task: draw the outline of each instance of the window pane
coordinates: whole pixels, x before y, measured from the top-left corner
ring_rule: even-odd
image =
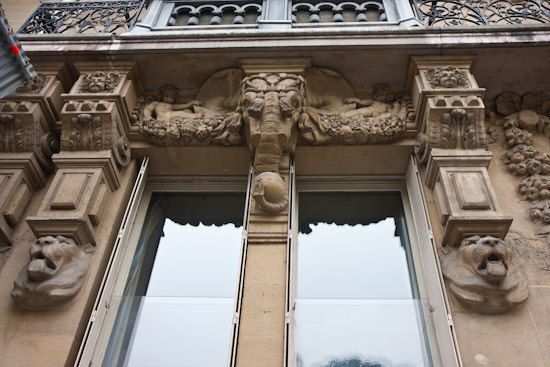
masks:
[[[410,262],[410,250],[404,225],[400,193],[301,193],[299,200],[299,228],[297,263],[297,286],[295,314],[295,342],[297,367],[400,366],[430,366],[425,339],[420,300],[415,297],[417,293],[414,275]]]
[[[118,300],[120,307],[103,366],[125,366],[136,367],[165,366],[222,366],[227,364],[230,347],[234,302],[240,267],[241,235],[240,223],[235,225],[235,208],[221,210],[218,205],[225,200],[225,205],[238,205],[236,209],[242,213],[245,195],[180,194],[176,195],[158,195],[153,197],[126,287],[125,295]]]

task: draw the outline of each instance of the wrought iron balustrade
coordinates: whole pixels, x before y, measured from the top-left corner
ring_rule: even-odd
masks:
[[[120,0],[116,1],[102,1],[52,2],[41,3],[35,11],[19,29],[18,33],[37,34],[82,33],[110,33],[117,32],[119,33],[127,31],[133,27],[147,1],[148,0]]]
[[[337,1],[294,0],[292,4],[292,23],[327,23],[334,22],[338,23],[345,22],[374,22],[387,21],[387,17],[385,11],[382,1]]]
[[[501,0],[442,0],[438,1],[426,0],[413,0],[415,10],[419,19],[427,26],[448,26],[471,25],[492,25],[515,24],[533,24],[550,23],[550,1],[544,0],[527,0],[523,1]]]
[[[257,23],[258,18],[261,14],[262,10],[262,0],[251,1],[245,0],[222,1],[218,0],[204,1],[195,1],[191,0],[184,2],[178,2],[171,13],[171,17],[168,24],[170,26],[185,26],[208,25],[230,25],[253,24]]]

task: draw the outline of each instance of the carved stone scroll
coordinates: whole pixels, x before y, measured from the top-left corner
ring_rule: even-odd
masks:
[[[417,141],[415,147],[415,151],[420,163],[426,163],[428,159],[430,152],[433,148],[448,149],[487,149],[487,139],[483,121],[483,108],[473,108],[484,106],[478,96],[471,98],[467,101],[459,98],[450,98],[450,100],[442,97],[435,97],[428,100],[430,115],[430,120],[427,121],[424,132],[420,132],[417,137]],[[469,108],[459,108],[461,107],[471,107]]]
[[[118,166],[123,167],[129,163],[130,157],[130,149],[122,121],[115,103],[106,100],[92,101],[76,101],[70,100],[65,105],[62,112],[63,120],[61,142],[61,151],[94,151],[111,150]]]
[[[442,268],[445,279],[449,282],[449,287],[452,293],[465,308],[479,313],[502,313],[515,308],[523,303],[528,297],[528,289],[527,280],[514,263],[511,249],[502,239],[489,236],[482,237],[478,236],[472,236],[462,240],[458,246],[448,246],[441,249],[440,254],[442,262]]]
[[[94,248],[88,244],[81,246],[77,245],[73,239],[62,236],[42,236],[30,247],[30,262],[20,273],[15,281],[11,296],[15,304],[21,308],[31,310],[41,310],[59,306],[67,302],[75,296],[83,285],[91,262],[91,258]]]

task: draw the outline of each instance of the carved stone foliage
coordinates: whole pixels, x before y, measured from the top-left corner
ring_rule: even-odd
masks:
[[[534,222],[544,224],[549,231],[550,229],[550,200],[543,200],[531,206],[529,213],[530,217]],[[544,234],[548,235],[550,232],[546,231]]]
[[[157,100],[147,103],[142,113],[140,130],[154,145],[194,145],[213,144],[235,145],[241,143],[243,134],[253,152],[260,138],[260,120],[265,119],[265,111],[276,112],[281,139],[285,140],[283,151],[291,152],[299,134],[303,142],[313,144],[368,144],[387,143],[403,137],[407,120],[408,98],[393,92],[388,86],[376,85],[371,99],[358,99],[350,86],[339,74],[325,69],[311,68],[302,76],[289,73],[263,73],[251,75],[243,79],[241,71],[233,69],[224,70],[213,75],[205,84],[194,99],[188,99],[182,103],[175,88],[165,87]],[[241,89],[233,87],[238,83],[242,85]],[[243,128],[242,118],[247,126]],[[210,88],[214,83],[218,88]],[[209,88],[208,94],[202,91]],[[274,106],[281,112],[273,110]]]
[[[30,262],[20,273],[14,283],[14,287],[11,293],[12,299],[18,307],[30,310],[41,310],[62,305],[74,297],[81,288],[84,283],[94,249],[92,245],[79,246],[73,239],[62,236],[45,236],[37,239],[30,249]]]
[[[467,73],[454,66],[447,65],[449,66],[445,66],[435,67],[430,69],[426,71],[426,78],[432,88],[469,88]]]
[[[436,97],[428,102],[434,105],[435,109],[439,107],[443,107],[439,113],[434,115],[439,116],[439,120],[429,120],[425,126],[425,130],[417,135],[417,141],[415,147],[415,152],[420,162],[423,163],[427,162],[430,150],[434,148],[449,149],[486,149],[488,145],[484,124],[482,112],[477,108],[473,109],[467,107],[479,107],[482,105],[477,97],[469,98],[451,98]],[[466,108],[454,108],[448,109],[444,107],[450,106],[459,104]]]
[[[143,109],[140,127],[140,132],[153,144],[163,146],[194,145],[220,144],[225,145],[237,145],[242,143],[241,132],[242,120],[241,115],[237,110],[240,83],[242,79],[242,71],[235,69],[227,69],[214,74],[206,81],[192,100],[182,103],[179,92],[176,88],[169,86],[164,87],[156,99],[146,104]]]
[[[90,151],[111,150],[118,166],[125,166],[129,163],[130,157],[130,149],[128,140],[125,134],[114,102],[101,100],[99,101],[70,101],[66,103],[63,109],[63,119],[61,143],[61,151]]]
[[[53,168],[50,159],[53,153],[59,151],[59,137],[47,129],[49,124],[45,121],[38,103],[28,102],[5,101],[0,103],[0,152],[11,153],[34,152],[41,166],[46,172],[50,172]]]
[[[218,113],[209,109],[196,100],[181,104],[175,103],[178,92],[175,88],[167,86],[162,91],[161,100],[148,103],[143,110],[143,121],[140,127],[140,132],[146,136],[153,144],[163,146],[194,145],[220,144],[227,145],[233,145],[240,144],[242,140],[240,135],[241,125],[241,117],[239,113],[230,111]]]
[[[528,291],[527,280],[514,264],[511,250],[502,239],[489,236],[484,237],[474,236],[463,239],[458,247],[443,247],[440,251],[443,273],[448,282],[452,293],[465,308],[480,313],[499,313],[508,311],[522,304],[528,298]]]
[[[534,203],[529,210],[529,217],[540,226],[537,230],[537,235],[550,235],[550,224],[547,220],[548,204],[550,197],[550,153],[538,150],[534,145],[535,134],[541,134],[550,139],[550,98],[545,99],[544,93],[528,93],[521,97],[513,92],[507,92],[499,95],[495,102],[495,111],[488,112],[494,123],[504,126],[504,140],[508,150],[503,157],[507,170],[514,175],[523,178],[518,185],[518,191],[523,199]]]
[[[121,79],[121,75],[113,72],[96,71],[86,75],[83,79],[78,90],[82,93],[98,93],[113,92],[119,83]]]
[[[308,109],[309,118],[302,120],[299,126],[302,138],[306,141],[315,145],[331,143],[350,144],[375,144],[388,143],[403,137],[405,132],[408,102],[406,98],[395,95],[387,85],[375,85],[372,99],[360,99],[349,96],[342,101],[341,105],[323,106],[310,105]]]

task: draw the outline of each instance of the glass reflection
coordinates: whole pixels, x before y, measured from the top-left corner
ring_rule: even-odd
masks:
[[[125,366],[131,367],[220,366],[227,365],[230,348],[234,302],[239,273],[242,229],[223,219],[219,211],[205,219],[208,225],[191,220],[195,225],[185,223],[185,218],[173,216],[178,223],[166,216],[176,204],[171,198],[154,198],[131,266],[124,296],[113,299],[112,304],[119,304],[117,318],[103,363],[104,367]],[[204,211],[208,202],[196,202]]]
[[[297,282],[294,332],[297,367],[413,367],[431,366],[423,330],[421,301],[417,299],[414,273],[410,267],[409,252],[399,195],[385,197],[389,204],[383,207],[369,203],[374,194],[358,193],[307,193],[300,197],[300,233],[298,239],[297,268]],[[332,213],[308,209],[309,203],[322,207],[330,206]],[[355,209],[351,206],[359,207],[364,214],[350,215]],[[383,208],[394,207],[388,211]]]

